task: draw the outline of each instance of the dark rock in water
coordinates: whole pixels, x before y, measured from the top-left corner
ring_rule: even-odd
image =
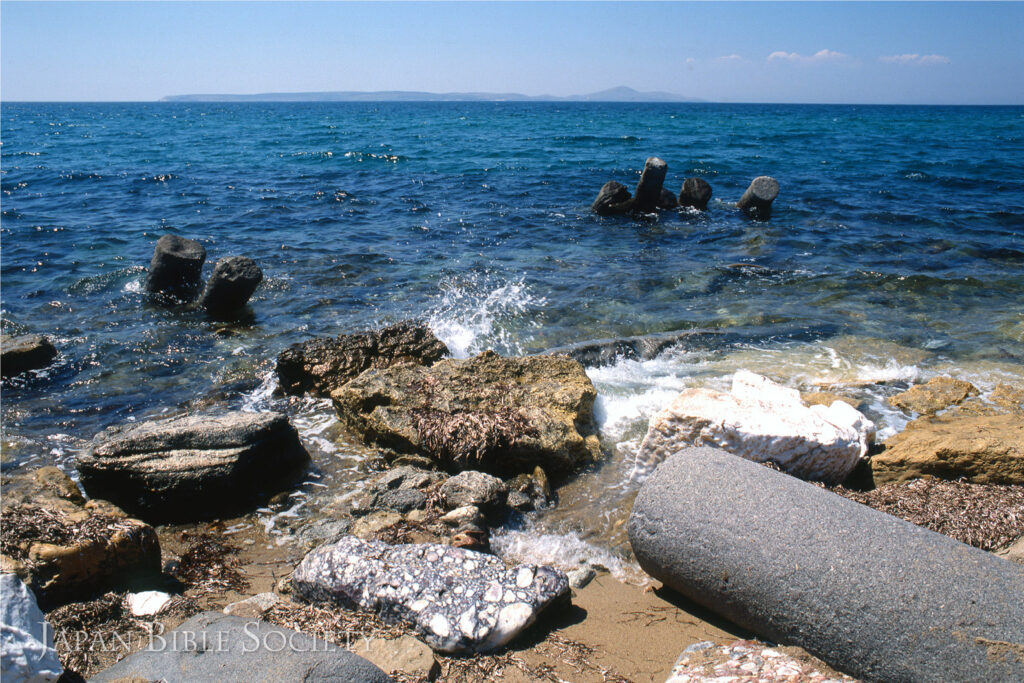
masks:
[[[589,341],[547,350],[544,355],[566,355],[587,367],[595,367],[612,364],[621,358],[632,360],[650,360],[673,346],[686,342],[707,346],[713,343],[718,344],[726,337],[726,333],[715,331],[686,330],[680,331],[630,337]]]
[[[193,415],[110,428],[97,436],[88,454],[79,456],[77,466],[83,487],[90,496],[108,499],[146,520],[167,521],[187,521],[210,518],[225,513],[249,509],[288,487],[300,478],[309,462],[309,457],[285,414],[234,412],[220,415]]]
[[[693,207],[700,210],[706,210],[709,201],[712,195],[712,188],[706,181],[700,178],[692,177],[685,180],[682,186],[678,199],[679,205],[685,207]]]
[[[798,645],[835,667],[869,681],[1024,680],[1024,661],[1018,656],[1024,639],[1024,601],[1011,596],[1024,596],[1024,567],[840,497],[826,490],[717,449],[704,447],[682,450],[661,464],[639,491],[629,522],[629,541],[643,570],[709,609],[771,641]]]
[[[108,590],[125,589],[158,576],[161,568],[161,554],[158,538],[153,528],[139,520],[77,506],[68,501],[56,508],[44,500],[34,503],[5,506],[3,515],[5,553],[2,563],[5,571],[13,571],[31,588],[44,609],[91,598]]]
[[[428,367],[405,365],[365,372],[331,394],[341,423],[370,445],[389,451],[391,455],[408,453],[427,456],[449,470],[475,469],[503,475],[529,471],[539,464],[550,472],[567,472],[601,457],[592,411],[597,392],[580,364],[568,358],[555,356],[504,358],[490,351],[469,359],[447,359]]]
[[[486,510],[494,510],[504,505],[508,491],[504,482],[500,479],[491,475],[476,471],[466,470],[446,480],[440,487],[440,491],[446,510],[451,510],[467,506],[474,506]]]
[[[459,527],[452,535],[450,543],[453,547],[469,550],[481,553],[491,553],[489,531],[487,525],[479,525],[467,524]]]
[[[518,475],[507,483],[509,491],[506,502],[509,507],[519,511],[527,511],[541,509],[550,505],[552,501],[552,494],[548,480],[542,468],[537,467],[532,474],[525,473]]]
[[[399,466],[384,472],[374,477],[368,482],[365,491],[356,496],[351,511],[353,515],[363,515],[376,511],[389,510],[403,513],[418,509],[424,509],[427,501],[426,489],[447,478],[448,475],[439,472],[425,470],[411,466]]]
[[[412,489],[401,489],[399,490],[389,491],[379,494],[374,501],[374,508],[379,509],[391,510],[402,513],[405,513],[415,509],[423,509],[426,507],[427,497],[423,491]]]
[[[616,181],[608,181],[601,189],[591,208],[596,213],[602,216],[624,214],[632,207],[630,191],[624,185]]]
[[[767,220],[771,215],[772,203],[779,193],[779,184],[774,178],[767,176],[760,176],[755,178],[737,203],[737,207],[749,216],[761,220]]]
[[[171,234],[165,234],[156,243],[146,282],[146,288],[149,292],[167,295],[175,299],[188,302],[194,299],[200,288],[202,266],[206,257],[206,250],[199,242]]]
[[[534,622],[546,608],[569,597],[568,580],[562,572],[547,566],[521,565],[510,568],[496,557],[449,546],[426,544],[393,546],[346,537],[335,544],[318,548],[306,556],[293,573],[292,584],[297,594],[310,601],[334,602],[373,612],[411,624],[425,642],[437,651],[452,653],[486,652],[500,648]]]
[[[657,208],[662,209],[670,209],[678,207],[678,202],[675,195],[674,195],[668,190],[663,187],[661,193],[658,203]]]
[[[324,397],[368,369],[379,369],[402,363],[430,365],[447,355],[448,349],[424,324],[403,322],[381,329],[329,339],[319,338],[290,346],[278,356],[276,369],[281,389],[285,394],[300,395],[307,393]]]
[[[212,315],[227,315],[244,307],[262,280],[263,274],[260,268],[252,259],[242,256],[222,258],[217,262],[201,298],[201,305]]]
[[[214,612],[204,612],[181,624],[177,629],[154,637],[151,645],[129,656],[89,680],[93,683],[113,683],[120,680],[134,680],[200,683],[226,683],[237,681],[252,683],[278,683],[288,681],[301,681],[305,683],[387,683],[392,680],[374,665],[346,649],[302,633],[260,621]]]
[[[662,195],[663,184],[667,173],[667,163],[656,157],[651,157],[647,159],[633,198],[634,204],[633,209],[642,212],[651,212],[658,208]]]
[[[31,370],[41,369],[49,365],[57,356],[57,351],[48,338],[40,335],[27,335],[17,336],[1,335],[0,340],[0,375],[5,378],[15,376]]]

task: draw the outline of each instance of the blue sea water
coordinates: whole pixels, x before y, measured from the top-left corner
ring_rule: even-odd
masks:
[[[577,341],[693,328],[729,330],[737,340],[724,349],[682,349],[661,359],[590,369],[601,395],[598,407],[610,456],[626,458],[648,416],[685,385],[725,383],[731,371],[744,366],[798,387],[841,386],[877,398],[874,417],[892,432],[902,424],[880,401],[893,387],[934,374],[964,375],[986,392],[999,381],[1023,382],[1024,363],[1024,108],[782,105],[556,103],[165,103],[97,104],[3,103],[0,264],[3,332],[42,332],[57,340],[62,357],[42,376],[7,383],[3,392],[4,468],[68,459],[105,425],[212,405],[278,405],[270,395],[273,358],[290,343],[411,318],[427,319],[457,356],[492,348],[504,353],[528,353]],[[244,253],[260,262],[266,278],[245,319],[228,325],[192,311],[162,309],[149,304],[140,287],[155,241],[167,231],[200,240],[208,250],[207,274],[217,258]],[[669,163],[667,187],[677,193],[684,177],[701,176],[714,187],[709,211],[667,211],[650,217],[596,217],[588,206],[608,179],[634,186],[646,157],[655,155]],[[776,177],[782,188],[770,221],[749,221],[733,205],[753,177]],[[327,452],[329,405],[285,405]],[[618,480],[614,473],[581,494],[581,500]]]

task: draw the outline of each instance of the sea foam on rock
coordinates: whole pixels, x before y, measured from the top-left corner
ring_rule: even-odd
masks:
[[[653,417],[637,456],[636,476],[641,476],[650,472],[668,456],[682,448],[694,445],[714,445],[748,459],[760,462],[771,461],[792,475],[802,478],[839,483],[847,477],[867,450],[874,437],[875,425],[858,411],[840,400],[828,406],[816,405],[808,407],[802,402],[798,391],[780,385],[762,376],[741,370],[734,375],[731,394],[700,388],[685,390],[676,397],[670,406]]]
[[[1024,632],[1024,567],[841,497],[826,490],[711,447],[684,449],[667,460],[646,480],[636,499],[629,522],[629,541],[641,567],[654,578],[718,614],[768,640],[798,645],[839,669],[869,681],[1024,681],[1024,662],[1020,657]]]
[[[341,335],[335,338],[319,338],[291,345],[277,357],[276,371],[281,389],[286,394],[301,395],[305,393],[325,397],[366,370],[383,368],[402,363],[430,365],[448,355],[448,349],[426,325],[413,322],[402,322],[380,329],[361,333]]]
[[[296,593],[307,600],[341,603],[410,623],[425,642],[438,651],[450,653],[486,652],[500,648],[533,623],[545,609],[569,596],[568,580],[562,572],[547,566],[523,565],[508,567],[496,557],[449,546],[430,544],[392,545],[346,537],[334,544],[321,547],[308,554],[293,572],[292,584]]]
[[[77,466],[83,487],[91,496],[107,499],[146,520],[162,521],[187,521],[209,518],[222,513],[250,508],[292,485],[304,472],[311,459],[285,414],[236,411],[217,415],[189,415],[108,428],[96,437],[89,452],[78,457]]]
[[[502,357],[489,350],[470,359],[445,359],[430,367],[403,365],[366,371],[331,394],[340,421],[368,444],[397,454],[422,455],[450,470],[474,469],[502,475],[533,471],[538,464],[549,472],[566,472],[597,460],[601,452],[593,418],[594,386],[579,363],[564,356]]]

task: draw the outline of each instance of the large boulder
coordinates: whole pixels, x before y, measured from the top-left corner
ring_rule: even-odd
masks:
[[[969,397],[978,395],[978,389],[968,382],[948,377],[935,377],[924,384],[915,386],[888,399],[889,404],[906,412],[927,415],[936,413],[944,409],[961,403]]]
[[[907,425],[906,429],[887,440],[884,451],[873,456],[870,461],[873,478],[876,484],[902,481],[927,475],[948,479],[961,479],[978,484],[1024,484],[1024,418],[1019,414],[979,415],[954,413],[920,418]]]
[[[824,489],[710,447],[682,450],[663,463],[647,480],[637,496],[629,522],[629,540],[641,567],[656,579],[712,611],[770,641],[798,645],[835,667],[868,681],[1024,681],[1024,662],[1019,656],[1024,635],[1024,579],[1024,567],[836,495]]]
[[[799,392],[747,371],[739,371],[734,375],[731,394],[707,389],[689,389],[678,395],[670,406],[653,417],[637,457],[636,476],[646,475],[668,456],[682,448],[695,445],[714,445],[753,461],[774,463],[790,474],[801,478],[839,483],[849,475],[874,438],[874,425],[862,414],[843,401],[835,401],[830,406],[816,405],[808,407],[801,400]]]
[[[301,681],[305,683],[386,683],[392,680],[375,666],[344,648],[306,634],[260,621],[213,612],[205,612],[191,618],[172,631],[155,635],[146,648],[124,659],[90,679],[92,683],[114,683],[118,681],[160,681],[198,683],[226,683],[230,681],[245,681],[249,683],[277,683],[287,681]]]
[[[1,335],[0,340],[0,375],[5,378],[15,376],[31,370],[41,369],[49,365],[57,356],[57,350],[47,337],[39,335],[23,335],[19,336]]]
[[[249,509],[290,486],[300,478],[309,463],[309,456],[284,413],[253,413],[240,411],[216,415],[191,415],[109,428],[96,437],[88,453],[78,457],[77,466],[83,488],[92,496],[109,500],[149,521],[191,521]]]
[[[341,603],[410,623],[426,643],[438,651],[450,653],[486,652],[500,648],[533,623],[542,611],[569,597],[568,580],[561,571],[546,566],[524,565],[509,568],[497,557],[453,547],[433,544],[390,545],[347,537],[332,545],[322,546],[305,557],[292,574],[292,586],[297,594],[308,600]]]
[[[169,296],[175,300],[188,302],[194,299],[200,287],[202,267],[206,257],[206,250],[199,242],[171,234],[165,234],[156,242],[146,281],[147,292]]]
[[[447,359],[428,367],[405,365],[365,372],[331,394],[341,422],[370,445],[395,453],[427,456],[448,469],[476,469],[498,474],[529,472],[539,465],[549,472],[565,472],[599,459],[600,449],[592,414],[596,391],[580,363],[563,356],[506,358],[489,351],[469,359]]]
[[[16,572],[35,593],[41,605],[48,609],[68,602],[85,600],[108,590],[123,589],[154,578],[161,571],[161,556],[158,538],[153,528],[140,520],[83,508],[75,511],[29,504],[17,504],[3,509],[2,548],[5,568]]]
[[[62,676],[63,669],[54,647],[52,632],[38,606],[32,593],[18,577],[12,574],[1,574],[0,579],[0,678],[6,683],[51,683]]]
[[[278,356],[276,370],[281,390],[286,394],[299,395],[309,393],[316,396],[325,397],[366,370],[384,368],[403,363],[430,365],[447,355],[448,349],[427,326],[419,323],[403,322],[380,329],[356,334],[343,335],[330,339],[318,338],[290,346]]]
[[[213,316],[222,316],[229,315],[244,307],[263,279],[262,271],[256,262],[243,256],[221,258],[216,264],[200,300],[200,304]]]

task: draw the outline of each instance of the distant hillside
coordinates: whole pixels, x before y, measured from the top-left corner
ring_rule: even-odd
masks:
[[[161,101],[168,102],[369,102],[373,101],[400,102],[489,101],[493,102],[504,101],[523,102],[534,101],[643,102],[698,102],[702,100],[664,92],[641,92],[625,86],[621,86],[590,94],[562,97],[546,95],[532,96],[515,93],[485,93],[479,92],[457,93],[434,93],[418,91],[343,91],[243,94],[194,94],[166,96]]]

